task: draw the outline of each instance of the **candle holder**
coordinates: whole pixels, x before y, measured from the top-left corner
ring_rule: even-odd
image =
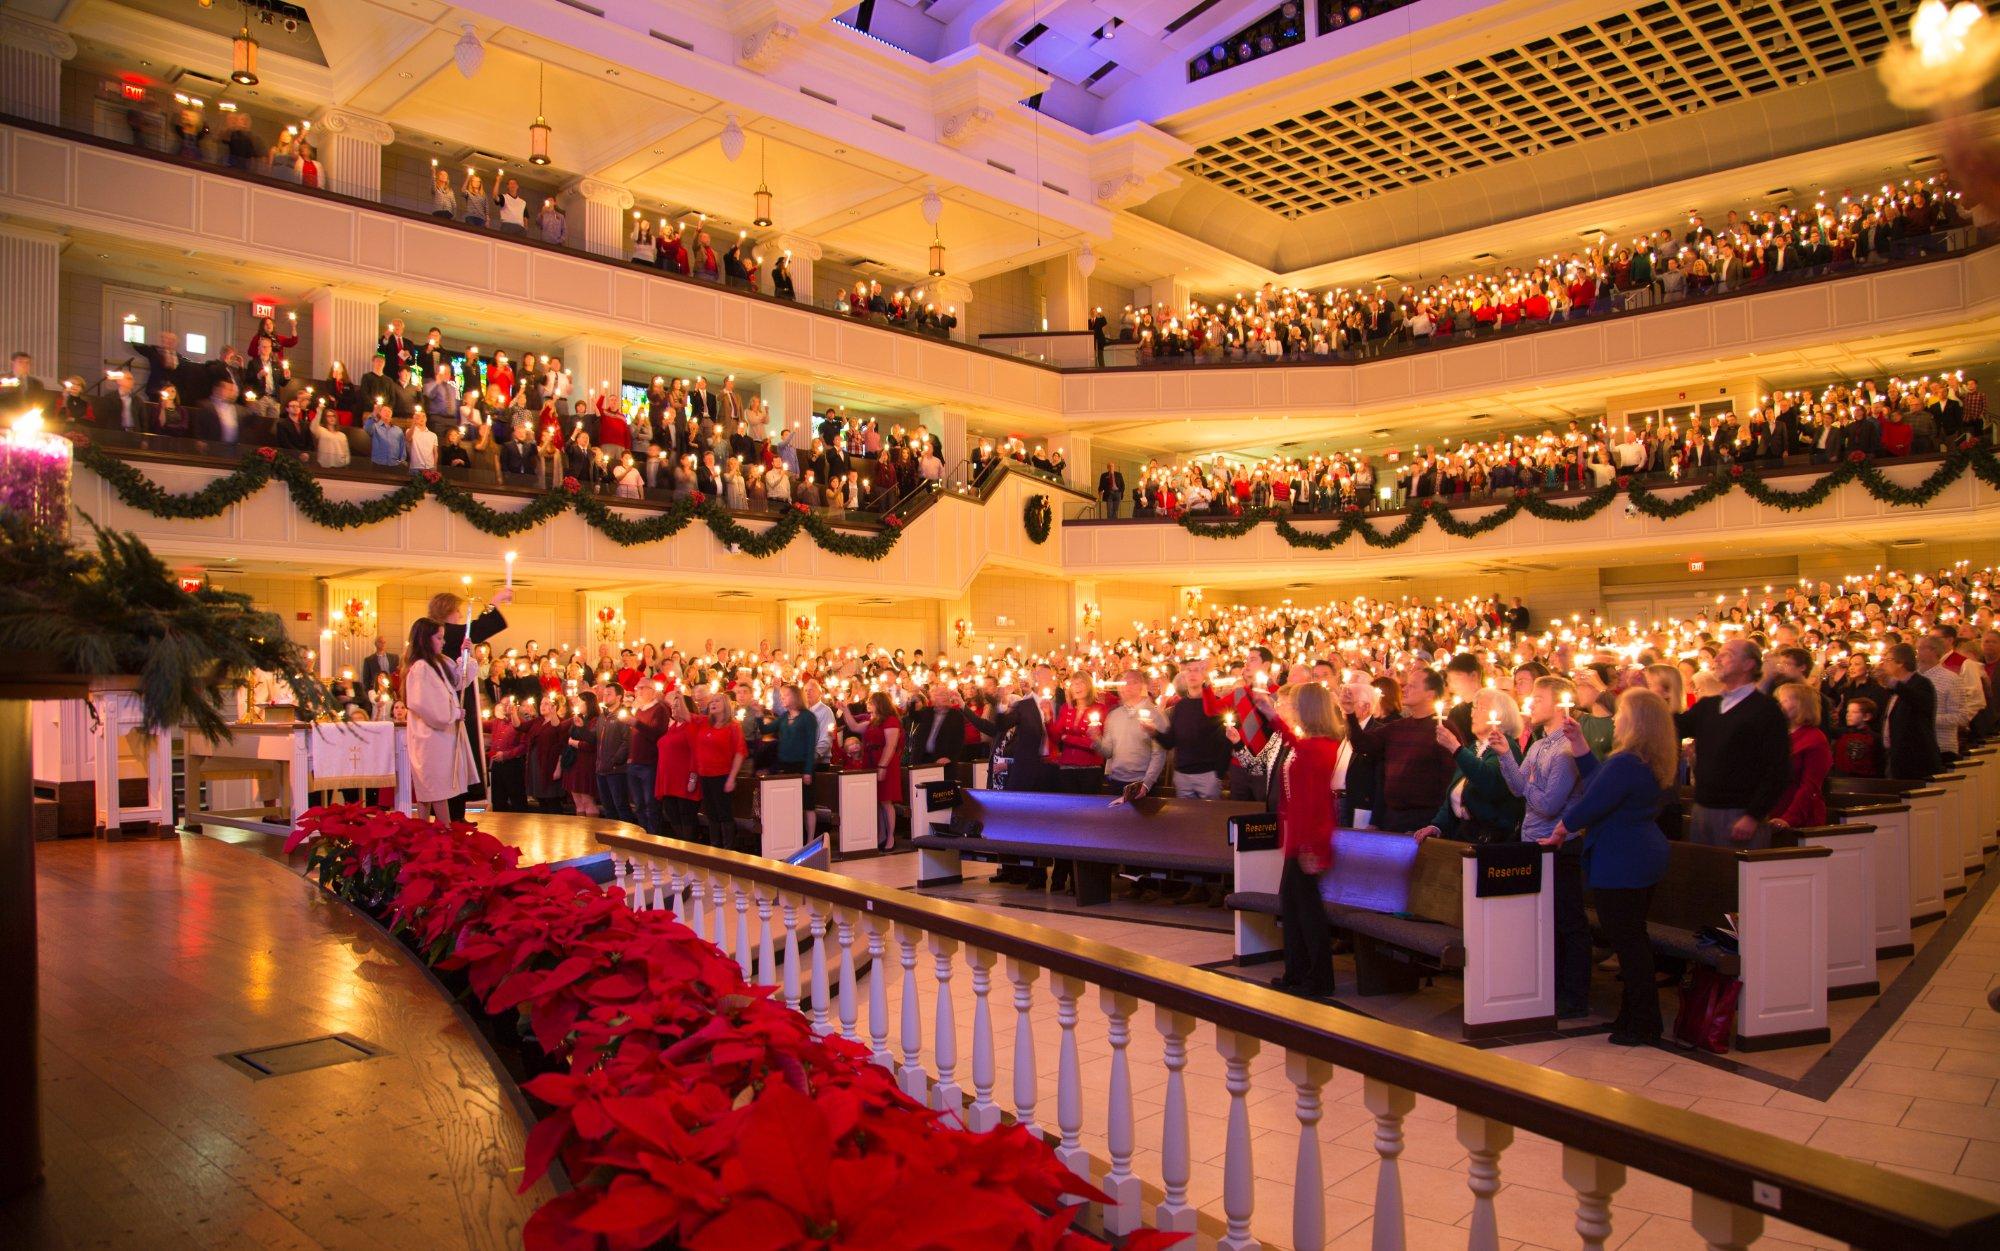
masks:
[[[73,447],[69,439],[45,429],[39,412],[29,412],[16,419],[0,436],[0,511],[18,514],[34,529],[67,539],[69,524]]]

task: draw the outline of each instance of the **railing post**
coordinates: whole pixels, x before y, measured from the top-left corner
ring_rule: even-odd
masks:
[[[828,1005],[829,995],[828,971],[825,953],[826,949],[828,908],[813,896],[805,896],[809,922],[809,935],[812,941],[810,969],[810,1017],[814,1033],[823,1036],[830,1032]]]
[[[758,883],[752,889],[758,919],[757,982],[764,985],[778,985],[772,923],[772,891]]]
[[[799,971],[799,949],[796,933],[797,903],[791,895],[780,895],[781,919],[784,935],[781,971],[781,993],[788,1007],[798,1012],[801,1002]]]
[[[933,1109],[944,1113],[951,1123],[963,1126],[963,1091],[956,1079],[957,1064],[955,1007],[951,987],[958,941],[933,933],[928,936],[928,945],[934,961],[934,970],[937,983],[933,1048],[936,1077],[931,1099]]]
[[[903,973],[901,986],[900,1023],[901,1058],[896,1070],[899,1082],[905,1093],[920,1103],[927,1103],[927,1077],[921,1062],[921,1019],[917,979],[917,943],[924,933],[914,926],[903,924],[895,927]]]
[[[729,954],[731,950],[728,908],[728,894],[724,887],[729,880],[718,874],[710,873],[711,916],[713,933],[711,940],[723,953]]]
[[[889,1029],[887,998],[887,982],[889,973],[884,963],[887,934],[893,922],[872,913],[866,919],[868,930],[867,944],[870,957],[869,1022],[872,1059],[893,1074],[895,1067],[888,1045]]]
[[[1498,1251],[1499,1243],[1494,1199],[1500,1188],[1500,1156],[1513,1141],[1514,1128],[1510,1125],[1460,1109],[1457,1113],[1457,1139],[1469,1152],[1468,1185],[1475,1199],[1469,1225],[1468,1251]]]
[[[668,904],[663,887],[663,874],[658,860],[650,860],[647,862],[651,886],[650,906],[654,911],[665,910]]]
[[[1050,986],[1057,1005],[1057,1016],[1060,1034],[1057,1105],[1057,1123],[1061,1138],[1056,1153],[1060,1161],[1079,1176],[1089,1180],[1089,1158],[1080,1141],[1082,1117],[1082,1094],[1076,1028],[1078,1021],[1078,1003],[1084,988],[1083,980],[1072,976],[1051,973]]]
[[[1108,1170],[1101,1188],[1111,1199],[1104,1212],[1104,1228],[1112,1234],[1125,1235],[1142,1225],[1140,1181],[1131,1168],[1134,1145],[1133,1103],[1128,1054],[1131,1018],[1138,1004],[1136,996],[1100,987],[1100,1004],[1107,1017],[1107,1035],[1112,1051],[1108,1093],[1107,1122]]]
[[[1375,1146],[1379,1156],[1371,1251],[1399,1251],[1405,1244],[1405,1222],[1398,1159],[1404,1147],[1403,1119],[1414,1105],[1414,1093],[1373,1078],[1364,1080],[1364,1105],[1376,1119]]]
[[[1225,1062],[1229,1109],[1227,1122],[1223,1202],[1227,1232],[1216,1244],[1218,1251],[1252,1251],[1262,1245],[1249,1231],[1254,1208],[1254,1179],[1251,1139],[1246,1097],[1250,1086],[1249,1065],[1261,1048],[1261,1041],[1249,1035],[1217,1028],[1217,1047]]]
[[[1197,1023],[1192,1015],[1156,1006],[1156,1026],[1163,1036],[1167,1078],[1162,1126],[1161,1155],[1162,1202],[1156,1207],[1155,1227],[1167,1232],[1194,1232],[1198,1213],[1186,1200],[1191,1171],[1189,1128],[1184,1072],[1187,1062],[1187,1045]]]
[[[858,1011],[854,954],[854,930],[858,917],[851,909],[836,909],[834,914],[839,952],[838,987],[838,1009],[841,1036],[851,1041],[858,1040],[857,1024]]]
[[[1693,1192],[1691,1223],[1710,1251],[1745,1251],[1763,1234],[1764,1218],[1761,1213],[1700,1192]]]
[[[1013,1044],[1013,1099],[1016,1121],[1032,1135],[1041,1135],[1034,1116],[1037,1103],[1037,1069],[1032,1022],[1032,987],[1040,971],[1037,967],[1010,956],[1006,961],[1007,976],[1014,989],[1015,1025]]]
[[[686,877],[685,885],[688,892],[688,910],[683,919],[697,936],[704,936],[708,929],[705,885],[699,871],[690,869]]]
[[[967,1112],[966,1122],[968,1130],[981,1133],[990,1131],[999,1124],[1000,1110],[992,1098],[995,1081],[994,1038],[990,1007],[991,973],[999,958],[996,953],[976,946],[967,946],[967,960],[972,969],[971,982],[975,1001],[971,1068],[974,1097]]]
[[[1624,1165],[1565,1146],[1563,1156],[1563,1173],[1565,1180],[1576,1193],[1578,1199],[1576,1229],[1585,1251],[1601,1251],[1612,1232],[1610,1199],[1626,1180],[1626,1169]]]
[[[1323,1115],[1322,1090],[1332,1073],[1331,1063],[1301,1053],[1286,1052],[1286,1072],[1295,1089],[1295,1114],[1299,1129],[1294,1181],[1293,1251],[1321,1251],[1325,1244],[1325,1214],[1324,1177],[1318,1127]]]

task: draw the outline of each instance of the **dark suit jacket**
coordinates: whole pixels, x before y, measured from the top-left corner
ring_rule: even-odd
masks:
[[[911,730],[911,759],[916,762],[929,763],[942,759],[951,762],[963,760],[967,753],[966,733],[967,718],[963,711],[954,707],[929,710],[922,723]],[[933,746],[932,729],[936,732]]]
[[[1125,481],[1121,473],[1114,471],[1108,471],[1100,474],[1098,482],[1098,493],[1101,498],[1122,498],[1125,492]]]
[[[1937,742],[1935,725],[1936,693],[1933,684],[1920,673],[1913,674],[1891,690],[1886,722],[1888,734],[1888,775],[1894,779],[1927,780],[1942,771],[1943,765]]]
[[[475,646],[495,636],[507,627],[506,619],[497,607],[489,607],[468,624],[445,624],[440,641],[440,651],[445,658],[455,661],[468,643]],[[478,708],[480,681],[469,682],[462,696],[465,712],[464,725],[475,763],[475,780],[466,793],[469,798],[482,798],[487,765],[483,747],[483,730]]]
[[[399,668],[399,658],[393,653],[386,653],[380,656],[372,654],[364,659],[361,669],[362,690],[373,691],[377,686],[379,677],[385,675],[394,676]]]
[[[95,397],[93,404],[93,421],[101,427],[115,430],[124,428],[124,399],[115,390]],[[158,423],[154,408],[136,387],[129,397],[133,431],[138,432],[149,432],[157,429]]]
[[[1037,699],[1024,696],[1019,698],[1005,711],[989,720],[966,714],[967,721],[994,739],[997,753],[1002,742],[1006,744],[1006,756],[1010,761],[1006,789],[1020,791],[1046,791],[1055,789],[1058,776],[1045,759],[1044,746],[1046,731]]]

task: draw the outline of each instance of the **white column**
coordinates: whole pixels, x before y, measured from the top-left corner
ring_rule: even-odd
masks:
[[[1184,278],[1167,276],[1155,279],[1135,290],[1135,299],[1143,300],[1148,305],[1163,305],[1170,311],[1168,315],[1176,315],[1188,305],[1192,294],[1191,284]]]
[[[1049,331],[1069,331],[1086,329],[1088,318],[1087,280],[1078,265],[1078,251],[1070,251],[1046,261],[1043,266],[1045,309],[1043,314]]]
[[[0,111],[51,125],[60,124],[60,83],[61,63],[74,57],[78,49],[73,39],[58,26],[39,19],[15,13],[0,13]]]
[[[811,430],[817,419],[813,409],[813,388],[811,377],[787,374],[773,374],[759,380],[759,393],[769,407],[772,430],[789,432],[796,424]]]
[[[919,419],[925,428],[938,437],[940,448],[940,457],[948,471],[965,458],[967,451],[967,416],[963,411],[942,405],[927,405],[918,410]]]
[[[58,235],[12,226],[0,227],[0,290],[7,294],[0,302],[0,353],[26,352],[33,358],[32,373],[53,389],[64,372],[57,358],[59,314],[59,257],[64,242]]]
[[[319,159],[325,171],[325,186],[336,193],[379,202],[381,198],[382,169],[381,150],[394,141],[394,130],[385,122],[369,115],[338,107],[328,107],[314,118],[310,136],[318,150]]]
[[[573,400],[594,400],[598,392],[608,387],[615,396],[622,380],[622,342],[587,336],[580,336],[562,341],[559,345],[558,355],[565,370],[571,374]]]
[[[787,234],[770,236],[758,247],[764,259],[764,271],[766,276],[780,255],[788,258],[796,302],[808,306],[815,304],[816,288],[814,274],[815,262],[822,257],[822,246],[816,241],[802,236]]]
[[[306,297],[310,319],[313,378],[327,378],[332,362],[340,361],[351,379],[358,379],[366,370],[382,334],[380,300],[375,295],[336,287],[322,287],[309,292]]]
[[[971,284],[949,278],[934,279],[930,288],[933,301],[944,311],[949,313],[957,318],[957,324],[951,333],[952,339],[962,342],[973,342],[969,307],[974,295]]]
[[[627,227],[635,202],[633,195],[625,188],[587,177],[574,180],[562,188],[558,196],[569,222],[568,241],[594,254],[622,259],[626,256]]]

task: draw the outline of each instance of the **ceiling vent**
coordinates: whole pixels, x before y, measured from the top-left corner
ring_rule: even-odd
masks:
[[[180,69],[167,79],[169,84],[175,86],[190,86],[197,90],[209,93],[218,93],[224,91],[231,85],[224,79],[189,69]]]
[[[1492,252],[1482,252],[1474,255],[1471,259],[1477,263],[1486,263],[1495,261],[1498,258]]]
[[[1586,239],[1595,239],[1609,233],[1606,229],[1600,226],[1590,227],[1578,231],[1578,237]]]
[[[1938,355],[1941,349],[1933,347],[1915,350],[1908,354],[1911,360],[1915,360],[1926,359]]]
[[[728,589],[714,592],[714,599],[748,599],[752,597],[752,593],[744,590]]]

